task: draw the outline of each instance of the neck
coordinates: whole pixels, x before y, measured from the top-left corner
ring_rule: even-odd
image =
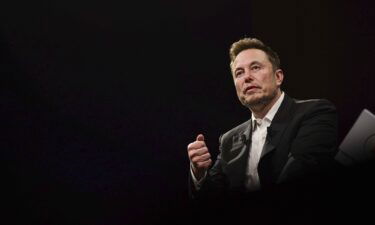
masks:
[[[255,118],[259,119],[263,119],[267,114],[272,107],[274,105],[281,95],[281,91],[282,90],[278,89],[276,94],[272,99],[268,101],[264,101],[250,107],[250,109]]]

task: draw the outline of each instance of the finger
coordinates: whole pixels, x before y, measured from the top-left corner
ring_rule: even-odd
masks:
[[[210,158],[209,160],[202,162],[198,162],[196,163],[198,168],[208,168],[211,164],[212,162]]]
[[[192,150],[191,149],[188,153],[190,159],[191,159],[196,156],[200,156],[204,154],[208,153],[208,149],[207,147],[203,147],[203,148]]]
[[[198,149],[203,147],[207,147],[206,146],[205,142],[201,141],[196,141],[191,143],[190,143],[187,148],[189,150],[187,151]]]
[[[189,159],[191,160],[195,157],[198,157],[203,155],[207,153],[209,153],[207,148],[202,148],[202,149],[191,151],[188,152]]]
[[[203,134],[199,134],[196,139],[196,141],[204,141],[204,135]]]
[[[194,163],[199,162],[203,162],[209,160],[211,157],[210,153],[206,152],[208,153],[202,154],[204,155],[196,156],[192,157],[192,162]]]

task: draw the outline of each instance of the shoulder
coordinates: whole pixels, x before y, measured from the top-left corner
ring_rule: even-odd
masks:
[[[328,125],[333,127],[337,127],[338,117],[336,108],[332,102],[326,99],[315,99],[301,100],[293,99],[294,103],[294,107],[292,109],[290,113],[289,122],[297,126],[302,122],[304,125],[309,124],[313,126]]]
[[[335,112],[336,110],[336,108],[334,104],[330,101],[326,99],[307,99],[307,100],[291,99],[293,100],[295,104],[295,108],[297,113],[310,112],[320,112],[324,111],[331,112]]]
[[[298,105],[302,106],[319,105],[330,105],[334,107],[333,103],[326,99],[309,99],[303,100],[297,99],[293,99],[294,102]]]

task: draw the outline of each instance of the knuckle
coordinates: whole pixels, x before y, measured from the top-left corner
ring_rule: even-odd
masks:
[[[198,142],[200,147],[205,147],[206,146],[204,141],[200,141]]]
[[[191,143],[187,145],[187,149],[190,150],[192,150],[194,145],[193,144],[195,143]]]
[[[202,149],[198,149],[200,150],[197,150],[197,155],[203,155],[204,153]]]
[[[192,149],[193,150],[188,151],[189,157],[194,157],[196,154],[197,156],[197,154],[196,150]]]

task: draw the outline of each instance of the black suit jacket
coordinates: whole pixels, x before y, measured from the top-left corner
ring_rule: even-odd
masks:
[[[328,101],[323,99],[303,100],[296,100],[286,95],[267,131],[266,141],[261,156],[258,166],[258,172],[262,190],[286,181],[291,181],[297,178],[316,172],[325,170],[330,165],[334,162],[334,156],[337,150],[337,115],[335,107]],[[190,174],[190,193],[193,198],[202,195],[215,195],[225,193],[238,193],[245,192],[245,175],[251,143],[252,129],[251,119],[227,132],[220,137],[220,152],[214,164],[210,170],[199,191],[195,190]]]

